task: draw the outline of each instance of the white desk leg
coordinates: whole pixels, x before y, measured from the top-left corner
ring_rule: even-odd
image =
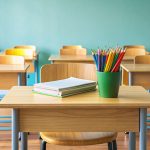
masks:
[[[129,74],[128,79],[128,85],[131,86],[132,84],[132,75],[130,71],[129,73],[128,76]]]
[[[136,148],[136,133],[134,132],[129,132],[129,150],[135,150]],[[132,75],[130,71],[129,73],[128,76],[129,74],[128,81],[128,85],[131,86],[132,86]]]
[[[140,139],[139,146],[140,150],[146,150],[147,148],[147,135],[146,137],[147,129],[146,123],[147,115],[147,108],[141,108],[140,111]]]
[[[19,131],[18,127],[19,129],[18,122],[18,110],[17,109],[13,109],[12,112],[12,150],[18,150],[19,149],[18,144],[19,144],[18,141],[18,132],[19,134],[18,130]]]

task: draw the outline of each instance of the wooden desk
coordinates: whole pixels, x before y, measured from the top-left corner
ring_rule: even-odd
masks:
[[[28,67],[29,69],[29,65],[28,64],[24,65],[4,65],[0,64],[0,89],[10,89],[11,87],[19,84],[20,85],[24,85],[25,83],[22,83],[22,79],[20,78],[24,78],[23,81],[25,82],[25,72],[26,74]]]
[[[32,73],[35,72],[35,81],[37,84],[38,76],[38,60],[39,52],[36,52],[34,56],[24,56],[25,62],[28,66],[29,64],[28,73]],[[5,52],[1,52],[0,54],[3,55],[5,55]]]
[[[139,85],[145,87],[146,89],[150,89],[150,65],[148,64],[123,64],[121,65],[122,69],[122,84],[125,85]]]
[[[70,56],[68,55],[51,55],[48,60],[52,62],[53,63],[94,63],[92,55],[75,56],[71,55]]]
[[[146,150],[146,117],[147,109],[150,105],[150,94],[147,93],[144,88],[131,86],[132,87],[126,86],[120,87],[119,95],[118,98],[103,98],[99,97],[97,91],[86,93],[76,95],[64,98],[59,98],[53,97],[37,94],[32,93],[32,87],[13,87],[10,91],[8,95],[0,102],[0,108],[12,108],[13,110],[12,117],[13,115],[12,132],[12,150],[18,150],[18,132],[21,131],[22,133],[22,145],[21,143],[22,150],[27,150],[27,133],[22,132],[36,132],[51,131],[57,132],[61,131],[65,132],[70,131],[88,132],[105,131],[114,131],[121,132],[130,131],[130,137],[129,150],[135,150],[135,132],[140,132],[140,150]]]
[[[48,60],[52,62],[53,63],[94,63],[92,55],[80,56],[76,56],[70,55],[72,56],[64,55],[51,55]],[[123,59],[122,63],[130,63],[128,64],[134,63],[135,56],[125,56]]]
[[[29,67],[29,65],[2,65],[1,63],[0,68],[0,89],[7,89],[7,90],[11,88],[12,86],[21,85],[26,85],[26,72]],[[11,113],[10,109],[1,109],[0,111],[0,115],[2,116],[6,116],[11,115]],[[2,127],[0,126],[0,128],[4,128]]]

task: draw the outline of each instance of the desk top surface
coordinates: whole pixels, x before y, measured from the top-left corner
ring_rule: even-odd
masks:
[[[89,61],[93,62],[93,58],[92,55],[85,55],[81,56],[73,55],[51,55],[48,60],[51,61],[86,61],[84,62]],[[123,60],[134,60],[135,58],[135,56],[124,56]]]
[[[51,55],[48,60],[52,61],[50,60],[55,61],[55,60],[60,61],[82,61],[80,60],[85,61],[93,61],[93,59],[92,55],[85,55],[81,56],[73,55]]]
[[[11,72],[9,73],[16,72],[21,73],[26,72],[29,66],[28,64],[22,65],[6,65],[0,64],[0,70],[1,74],[3,72],[7,73],[5,72]]]
[[[121,67],[128,72],[150,72],[150,64],[121,64]]]
[[[89,108],[93,109],[98,108],[133,108],[150,107],[150,94],[143,88],[139,86],[121,86],[120,89],[118,98],[103,98],[99,97],[98,92],[98,91],[89,92],[67,97],[65,98],[60,98],[49,96],[38,94],[36,94],[32,92],[33,87],[24,86],[20,87],[15,86],[10,90],[8,95],[6,95],[0,103],[0,108],[48,108],[52,109],[63,108]]]

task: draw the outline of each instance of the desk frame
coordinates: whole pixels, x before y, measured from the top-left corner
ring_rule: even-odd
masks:
[[[18,150],[18,134],[20,130],[22,131],[26,131],[21,133],[21,150],[27,150],[27,132],[30,131],[40,131],[39,126],[41,126],[42,125],[33,122],[30,122],[30,125],[34,127],[34,129],[28,130],[26,129],[28,128],[27,125],[28,123],[26,119],[25,122],[27,122],[27,124],[23,124],[20,118],[28,118],[26,114],[28,114],[30,109],[22,108],[14,108],[12,114],[12,138],[13,136],[12,145],[13,145],[12,150]],[[134,130],[132,127],[132,129],[134,132],[130,132],[129,143],[129,150],[136,150],[135,142],[135,131],[139,130],[140,131],[140,150],[146,150],[146,123],[145,125],[146,120],[147,108],[138,108],[138,112],[140,112],[140,114],[138,116],[135,112],[135,115],[140,118],[140,129],[136,128],[138,127],[136,125]],[[86,122],[82,125],[77,124],[73,127],[71,127],[68,129],[66,125],[68,124],[66,121],[58,126],[58,122],[61,121],[57,118],[55,121],[57,122],[54,122],[54,118],[52,116],[58,116],[59,114],[56,115],[55,111],[54,111],[50,109],[46,109],[45,111],[49,111],[50,116],[48,114],[45,115],[49,118],[50,121],[52,119],[53,121],[54,124],[50,126],[51,131],[57,131],[57,129],[60,131],[76,131],[78,130],[79,132],[84,131],[89,131],[89,125],[87,129],[85,126]],[[98,121],[96,125],[92,122],[94,124],[92,130],[90,127],[91,131],[107,131],[107,127],[105,127],[101,130],[102,125]],[[30,117],[31,120],[36,117],[39,116],[38,119],[36,118],[37,121],[41,122],[39,114],[42,112],[37,109],[31,110],[34,112],[39,112],[37,116],[34,115]],[[77,122],[77,118],[80,121],[82,117],[83,121],[85,119],[81,114],[81,117],[74,117],[77,115],[75,114],[76,115],[72,118]],[[120,119],[122,119],[122,117],[126,117],[126,119],[131,119],[132,120],[134,118],[127,118],[125,112],[124,112],[120,115]],[[67,115],[68,111],[67,109],[61,113],[66,115],[66,118],[63,116],[64,117],[63,119],[67,119]],[[95,115],[91,109],[91,113],[90,111],[90,107],[86,112],[94,116]],[[120,131],[126,131],[126,127],[123,128],[125,129],[120,129],[118,125],[119,132]],[[126,110],[127,114],[128,112],[129,108],[124,108],[121,110]],[[111,113],[111,109],[113,113],[113,109],[117,109],[115,108],[110,108],[109,109]],[[109,130],[111,131],[111,128],[113,131],[113,122],[112,125]],[[102,114],[100,109],[98,110],[99,114]],[[70,113],[71,115],[73,111],[71,109]],[[128,121],[129,127],[131,122],[129,122]],[[44,127],[45,129],[42,130],[46,130],[46,127],[45,125]],[[137,124],[139,121],[138,119],[136,122]],[[137,108],[134,111],[137,112]],[[61,110],[59,108],[57,112]],[[99,120],[99,118],[95,117],[95,118]],[[132,123],[134,123],[135,121],[134,119]],[[62,129],[58,127],[62,126]],[[81,110],[82,113],[82,107],[79,111]],[[79,122],[82,124],[84,122]],[[49,117],[51,116],[53,118],[51,118]],[[132,113],[131,117],[133,115]],[[43,116],[42,120],[44,118]],[[109,120],[109,118],[106,119]],[[34,126],[36,124],[38,125]],[[100,126],[100,127],[97,126],[101,125]],[[45,120],[47,119],[46,117]],[[81,128],[84,127],[86,128]]]

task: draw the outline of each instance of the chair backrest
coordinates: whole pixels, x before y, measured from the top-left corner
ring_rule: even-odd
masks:
[[[16,56],[4,55],[0,55],[0,64],[6,64],[10,65],[8,64],[17,65],[24,65],[25,64],[24,57],[20,56]]]
[[[36,46],[32,45],[16,45],[18,46],[14,46],[14,48],[20,48],[29,49],[35,51],[36,51]]]
[[[137,45],[127,45],[123,47],[125,48],[123,49],[127,49],[126,50],[125,56],[132,56],[145,55],[146,54],[146,50],[144,46],[140,45],[135,46]]]
[[[41,72],[41,82],[45,82],[57,80],[64,79],[70,77],[75,77],[83,79],[95,80],[95,81],[97,80],[96,75],[96,69],[95,64],[91,64],[77,63],[70,63],[66,64],[47,64],[43,66],[42,65]]]
[[[62,46],[64,47],[60,49],[60,55],[86,55],[87,54],[87,50],[85,48],[81,48],[83,47],[79,45],[74,45],[70,46]]]
[[[72,49],[79,49],[83,47],[80,45],[65,45],[64,44],[63,49],[67,48]]]
[[[34,55],[34,51],[30,49],[24,48],[9,48],[11,49],[6,49],[5,52],[6,55],[11,55],[24,56],[28,56],[33,57]]]
[[[142,55],[144,56],[140,55],[142,56],[136,56],[135,59],[135,64],[150,64],[150,55]]]

